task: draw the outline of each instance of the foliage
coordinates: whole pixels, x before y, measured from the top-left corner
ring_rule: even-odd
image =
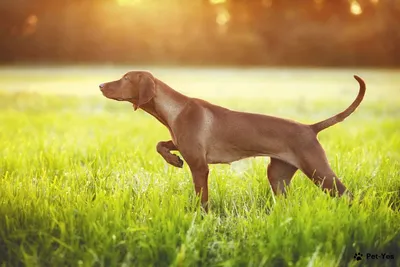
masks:
[[[38,0],[34,1],[22,0],[2,0],[0,4],[0,62],[103,62],[177,64],[290,65],[325,66],[399,66],[400,32],[397,28],[400,23],[400,0],[387,1],[353,0],[318,1],[310,0],[295,1],[289,0],[230,0],[215,4],[207,0],[165,0],[151,1],[129,0],[82,0],[60,1]],[[351,5],[358,4],[360,15],[351,13]]]

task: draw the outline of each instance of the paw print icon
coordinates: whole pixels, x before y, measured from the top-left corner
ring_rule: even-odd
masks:
[[[363,254],[359,253],[355,253],[354,258],[354,259],[358,261],[362,260]]]

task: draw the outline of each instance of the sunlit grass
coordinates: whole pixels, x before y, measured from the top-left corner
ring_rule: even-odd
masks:
[[[129,104],[113,102],[100,96],[97,87],[98,83],[117,78],[130,68],[80,68],[1,69],[0,74],[0,165],[0,262],[13,266],[20,264],[31,266],[197,266],[395,266],[400,264],[398,249],[400,245],[400,116],[399,79],[394,71],[360,71],[367,83],[366,99],[355,113],[344,122],[321,133],[320,138],[333,168],[357,198],[350,207],[345,200],[332,198],[324,194],[301,173],[296,174],[287,198],[274,201],[266,177],[267,159],[248,159],[230,166],[216,165],[211,167],[210,180],[211,212],[204,217],[197,208],[189,168],[179,169],[168,166],[155,150],[157,141],[170,139],[168,132],[153,118],[141,111],[135,112]],[[202,97],[232,108],[283,116],[306,122],[315,122],[342,110],[352,101],[357,93],[357,84],[352,77],[353,71],[289,70],[244,70],[154,69],[156,76],[189,95]],[[355,252],[394,255],[395,260],[373,260],[353,261]],[[41,86],[46,88],[46,94],[39,94]]]

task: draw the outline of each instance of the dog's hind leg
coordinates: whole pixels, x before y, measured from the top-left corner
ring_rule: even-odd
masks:
[[[333,171],[329,165],[325,152],[317,140],[310,147],[301,152],[301,156],[299,158],[301,169],[316,185],[321,187],[324,191],[328,193],[332,196],[342,196],[345,192],[349,195],[349,192],[346,192],[346,188]]]
[[[297,170],[297,168],[281,160],[275,158],[271,158],[271,160],[268,166],[267,171],[268,180],[275,195],[282,194],[286,194],[285,187],[289,185],[293,176]]]

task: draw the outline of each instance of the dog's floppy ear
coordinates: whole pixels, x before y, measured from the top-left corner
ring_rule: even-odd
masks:
[[[143,105],[149,102],[155,95],[155,85],[154,78],[149,75],[144,75],[142,74],[139,81],[139,95],[138,100],[136,105],[134,105],[134,110],[136,110],[142,106]]]

